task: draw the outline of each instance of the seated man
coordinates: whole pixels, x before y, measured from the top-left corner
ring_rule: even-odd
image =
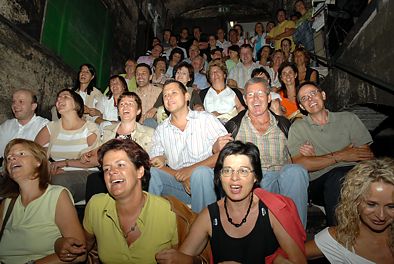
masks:
[[[218,155],[212,155],[212,147],[219,137],[227,134],[226,130],[220,122],[211,114],[204,112],[190,110],[187,105],[190,97],[184,85],[178,81],[170,80],[165,83],[163,90],[164,105],[171,115],[157,127],[152,140],[152,148],[150,152],[151,163],[158,168],[152,168],[151,173],[151,179],[149,187],[149,192],[157,195],[173,195],[186,203],[191,203],[193,212],[199,212],[208,205],[217,200],[214,188],[213,177],[213,169]]]
[[[307,211],[308,197],[307,192],[309,180],[307,171],[301,166],[295,164],[291,164],[291,160],[287,146],[287,134],[290,123],[286,118],[272,114],[268,107],[271,100],[270,90],[268,82],[262,78],[255,77],[246,82],[245,87],[245,99],[248,110],[243,111],[225,124],[232,136],[227,135],[219,139],[220,144],[216,144],[221,147],[234,137],[237,140],[254,143],[259,149],[263,176],[260,186],[264,189],[272,192],[281,194],[290,197],[295,203],[302,223],[306,228],[307,218]],[[214,149],[215,154],[219,149]]]
[[[339,200],[342,179],[351,168],[355,165],[357,161],[373,159],[373,155],[368,144],[372,143],[372,139],[368,131],[359,118],[354,114],[347,112],[329,112],[325,107],[326,94],[314,82],[305,82],[299,88],[297,99],[302,109],[308,112],[308,115],[295,121],[291,127],[289,133],[289,150],[294,163],[302,164],[310,173],[311,180],[309,185],[310,199],[316,203],[323,202],[326,211],[327,225],[331,226],[335,225],[335,208]]]
[[[245,44],[240,47],[240,62],[238,62],[236,66],[229,72],[227,83],[231,88],[237,88],[244,89],[245,84],[247,80],[249,80],[250,77],[253,70],[261,66],[253,61],[253,49],[249,44]]]
[[[31,90],[27,89],[18,89],[13,93],[12,98],[12,106],[11,106],[14,117],[13,119],[9,119],[4,122],[0,125],[0,158],[4,157],[3,156],[4,150],[9,141],[15,138],[21,138],[30,140],[34,140],[39,131],[49,122],[49,120],[35,115],[35,111],[37,108],[37,98],[35,94]]]

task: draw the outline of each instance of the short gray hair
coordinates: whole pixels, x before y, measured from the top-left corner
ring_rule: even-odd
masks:
[[[268,82],[268,81],[263,78],[259,77],[254,77],[250,79],[245,83],[244,90],[245,93],[246,91],[246,90],[249,85],[261,83],[267,88],[267,94],[269,94],[271,89],[271,87]]]

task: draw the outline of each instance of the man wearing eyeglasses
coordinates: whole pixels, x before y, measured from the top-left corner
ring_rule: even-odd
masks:
[[[310,173],[309,195],[311,200],[317,204],[323,203],[326,213],[327,225],[331,226],[335,224],[335,208],[339,200],[342,179],[346,174],[358,161],[369,160],[374,158],[369,146],[372,142],[371,136],[362,122],[355,114],[348,112],[331,112],[326,109],[324,103],[326,99],[326,95],[314,82],[305,82],[300,87],[298,92],[297,99],[302,109],[308,112],[308,115],[294,122],[289,131],[289,149],[293,162],[303,165]]]
[[[308,172],[301,166],[297,164],[291,164],[291,159],[287,145],[287,133],[290,123],[285,117],[277,116],[270,112],[269,108],[269,104],[271,100],[270,90],[268,82],[262,78],[254,77],[246,82],[244,97],[249,110],[240,112],[238,115],[226,123],[226,127],[229,128],[228,123],[235,123],[238,130],[232,133],[232,137],[228,135],[219,138],[218,142],[222,141],[221,146],[234,138],[243,142],[250,142],[256,145],[259,149],[263,176],[260,186],[264,189],[272,192],[281,194],[291,198],[296,205],[302,223],[306,228],[307,218],[307,212],[308,196],[307,192],[309,181]],[[213,152],[220,151],[214,148]]]

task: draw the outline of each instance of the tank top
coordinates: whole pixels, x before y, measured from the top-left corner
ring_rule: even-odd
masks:
[[[279,246],[279,244],[272,229],[269,218],[268,209],[266,205],[261,201],[259,201],[259,214],[255,226],[249,234],[241,238],[234,238],[229,236],[224,230],[220,220],[220,214],[218,204],[214,203],[208,206],[208,208],[211,220],[212,230],[212,236],[210,240],[214,262],[217,263],[225,261],[236,261],[242,263],[265,263],[265,257],[273,254]]]

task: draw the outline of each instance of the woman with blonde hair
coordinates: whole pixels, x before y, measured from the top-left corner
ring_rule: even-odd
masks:
[[[318,233],[313,240],[306,243],[307,256],[310,258],[320,257],[324,255],[331,263],[355,263],[359,264],[384,263],[393,263],[394,255],[394,227],[393,223],[394,215],[394,160],[386,158],[362,162],[355,166],[347,175],[343,183],[341,194],[341,200],[336,209],[336,213],[338,225],[335,227],[329,227]]]
[[[76,237],[80,242],[80,246],[84,246],[85,242],[83,230],[79,222],[70,192],[66,188],[50,184],[49,165],[45,149],[33,141],[22,139],[14,139],[8,143],[5,149],[5,170],[4,181],[0,189],[3,197],[14,197],[3,200],[0,204],[0,225],[3,229],[0,233],[0,263],[62,263],[54,252],[54,244],[57,239],[63,237]],[[82,255],[75,261],[83,261],[86,256]]]

